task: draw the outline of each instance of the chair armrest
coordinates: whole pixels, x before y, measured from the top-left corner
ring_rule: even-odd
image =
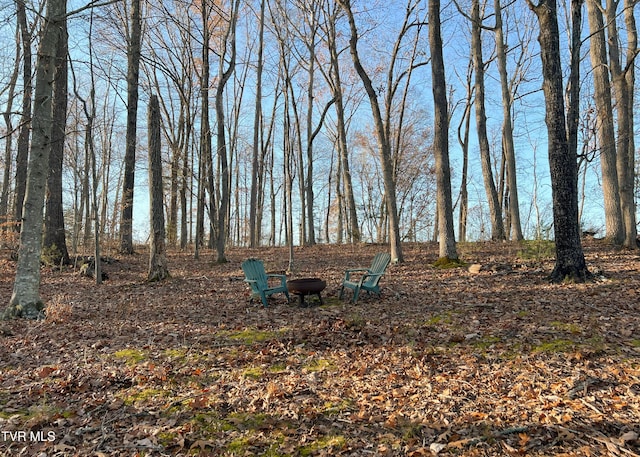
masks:
[[[286,275],[276,274],[267,274],[267,278],[271,278],[280,279],[281,282],[283,286],[286,285]]]
[[[345,275],[344,280],[349,281],[352,273],[366,272],[370,271],[368,269],[364,268],[358,268],[354,269],[348,269],[345,271]]]
[[[361,279],[361,283],[365,281],[368,278],[378,278],[383,276],[385,274],[383,273],[367,273],[363,275]]]

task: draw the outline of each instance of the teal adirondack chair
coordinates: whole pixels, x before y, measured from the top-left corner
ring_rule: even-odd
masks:
[[[352,303],[356,303],[358,299],[360,291],[364,290],[368,293],[373,293],[380,295],[379,281],[385,273],[386,269],[390,262],[391,257],[389,253],[377,253],[373,260],[371,267],[346,270],[344,279],[340,291],[339,298],[341,299],[343,295],[345,287],[353,290],[353,294]],[[351,277],[355,273],[355,277]],[[361,273],[358,278],[358,273]]]
[[[289,301],[290,297],[287,287],[285,275],[277,274],[267,274],[262,260],[251,258],[244,261],[241,265],[243,271],[245,275],[245,281],[250,285],[253,296],[259,296],[264,306],[268,307],[267,297],[276,293],[284,293]],[[270,286],[270,282],[275,284]]]

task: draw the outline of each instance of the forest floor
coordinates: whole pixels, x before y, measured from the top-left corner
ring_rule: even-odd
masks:
[[[147,254],[143,249],[104,266],[110,278],[98,286],[72,269],[43,268],[41,293],[47,304],[48,319],[41,321],[0,321],[0,455],[15,456],[254,456],[410,456],[449,455],[482,456],[640,456],[640,254],[616,250],[592,240],[584,244],[594,283],[551,285],[546,278],[553,266],[548,243],[503,244],[483,243],[458,245],[462,260],[484,265],[477,274],[465,268],[435,269],[436,244],[404,244],[405,263],[390,266],[381,282],[382,297],[363,295],[356,306],[336,298],[345,269],[369,264],[374,254],[387,248],[377,245],[296,247],[294,277],[321,277],[327,281],[323,306],[300,308],[294,296],[289,304],[282,295],[274,295],[268,309],[252,301],[242,278],[241,261],[251,256],[263,259],[268,270],[286,270],[289,256],[287,248],[229,249],[227,265],[215,265],[213,252],[205,252],[195,261],[192,254],[174,252],[169,255],[170,279],[160,283],[146,283]],[[0,261],[0,302],[9,303],[16,263],[5,258]]]

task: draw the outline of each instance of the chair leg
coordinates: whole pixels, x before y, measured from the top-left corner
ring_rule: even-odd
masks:
[[[339,295],[339,299],[342,299],[344,290],[344,286],[341,286],[340,292]]]
[[[265,292],[261,293],[261,299],[264,307],[268,307],[268,303],[267,298]]]
[[[357,287],[354,290],[353,298],[352,299],[352,303],[355,304],[356,304],[359,295],[360,289],[361,288]]]

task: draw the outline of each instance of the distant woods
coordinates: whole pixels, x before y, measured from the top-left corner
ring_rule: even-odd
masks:
[[[560,8],[554,3],[457,0],[454,4],[418,0],[181,0],[100,2],[95,6],[67,12],[66,0],[16,0],[0,10],[4,46],[1,53],[0,103],[3,105],[0,215],[5,219],[4,242],[24,224],[28,183],[44,182],[44,249],[57,263],[68,263],[69,255],[97,253],[106,242],[125,254],[133,252],[135,242],[148,242],[151,229],[147,172],[151,141],[143,120],[153,93],[158,96],[164,237],[167,248],[193,249],[197,255],[205,248],[216,251],[216,261],[225,262],[225,246],[376,242],[389,244],[395,260],[402,261],[401,242],[441,240],[441,256],[455,256],[455,240],[558,238],[554,231],[571,224],[572,238],[583,230],[594,230],[618,246],[636,247],[636,189],[634,94],[637,50],[636,1],[576,0]],[[540,62],[541,47],[550,41],[538,41],[542,7],[553,7],[559,29],[557,62]],[[50,112],[37,114],[37,72],[46,64],[53,79]],[[558,226],[558,194],[570,188],[570,218]],[[63,30],[54,49],[42,46],[52,20]],[[544,103],[549,88],[559,89],[568,106]],[[46,150],[47,170],[30,169],[34,156]],[[430,35],[435,9],[447,19],[438,28],[441,36]],[[569,155],[553,146],[563,132]],[[602,207],[602,224],[590,208]],[[64,9],[66,12],[53,19],[47,14]],[[569,165],[554,160],[569,157]]]

